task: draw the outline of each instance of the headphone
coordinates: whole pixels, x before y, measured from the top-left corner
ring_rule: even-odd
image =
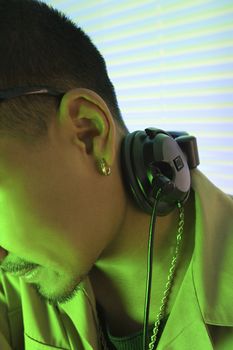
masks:
[[[196,139],[194,136],[190,136],[187,132],[167,131],[155,128],[148,128],[143,131],[136,131],[127,135],[123,140],[121,146],[121,167],[123,175],[123,182],[133,201],[136,202],[140,209],[151,215],[155,198],[153,194],[154,186],[157,178],[157,187],[163,187],[161,182],[165,182],[164,196],[158,204],[157,216],[163,216],[167,215],[174,210],[178,201],[184,204],[187,200],[189,196],[191,184],[190,169],[193,169],[200,165]]]
[[[197,145],[196,138],[183,131],[166,131],[155,128],[148,128],[143,131],[137,131],[127,134],[121,144],[121,167],[123,183],[133,203],[146,213],[150,215],[152,224],[155,215],[162,216],[166,216],[176,208],[178,203],[185,204],[189,197],[191,185],[191,179],[190,170],[195,168],[200,164]],[[152,258],[148,259],[146,296],[144,312],[143,350],[147,349],[148,320],[151,288],[151,281],[153,262],[152,244],[148,244],[149,249],[148,254],[152,255]],[[153,242],[154,232],[154,226],[150,225],[150,235],[149,239]],[[156,196],[161,192],[160,199]]]

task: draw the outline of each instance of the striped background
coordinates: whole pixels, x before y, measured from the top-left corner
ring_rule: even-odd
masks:
[[[105,57],[110,77],[116,89],[119,103],[125,122],[131,132],[135,130],[143,130],[147,127],[157,127],[166,130],[183,130],[197,137],[200,160],[199,169],[217,186],[225,192],[233,194],[233,1],[219,0],[159,0],[134,0],[128,1],[114,0],[44,0],[44,2],[64,12],[88,33],[94,43]]]

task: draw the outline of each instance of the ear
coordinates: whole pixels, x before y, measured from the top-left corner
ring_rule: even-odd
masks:
[[[67,92],[62,99],[59,110],[59,120],[60,124],[71,123],[73,129],[75,133],[74,138],[75,143],[81,147],[87,154],[92,154],[96,161],[103,158],[107,161],[108,165],[112,166],[116,155],[116,126],[111,113],[106,103],[98,94],[91,90],[83,88],[77,88]]]

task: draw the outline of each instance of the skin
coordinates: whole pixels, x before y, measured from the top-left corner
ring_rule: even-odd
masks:
[[[130,201],[122,182],[120,163],[120,146],[124,135],[117,126],[104,100],[91,90],[79,88],[69,91],[62,99],[59,110],[50,126],[47,141],[31,150],[25,142],[7,137],[0,139],[0,259],[2,268],[9,273],[17,269],[39,265],[41,270],[37,282],[32,284],[42,298],[52,304],[67,302],[76,295],[80,283],[88,274],[97,300],[103,308],[113,334],[121,336],[142,329],[143,324],[147,255],[147,243],[149,231],[150,216],[139,209]],[[153,286],[151,294],[150,324],[154,323],[162,298],[174,249],[179,218],[178,208],[165,217],[157,217],[155,231],[153,271]],[[194,199],[192,191],[190,197],[185,206],[185,216],[184,239],[182,247],[180,265],[168,309],[170,311],[191,257],[194,239]],[[111,176],[103,176],[98,169],[97,161],[104,157],[112,171]]]

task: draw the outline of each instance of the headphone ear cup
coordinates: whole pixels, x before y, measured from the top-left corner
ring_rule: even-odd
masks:
[[[156,194],[159,188],[162,189],[160,201],[158,202],[157,215],[164,216],[168,214],[175,209],[178,201],[182,203],[186,202],[190,192],[191,182],[191,178],[186,156],[172,136],[165,131],[154,128],[150,128],[143,131],[136,131],[127,135],[123,140],[121,146],[121,163],[123,183],[132,201],[142,210],[151,215],[152,213]]]

